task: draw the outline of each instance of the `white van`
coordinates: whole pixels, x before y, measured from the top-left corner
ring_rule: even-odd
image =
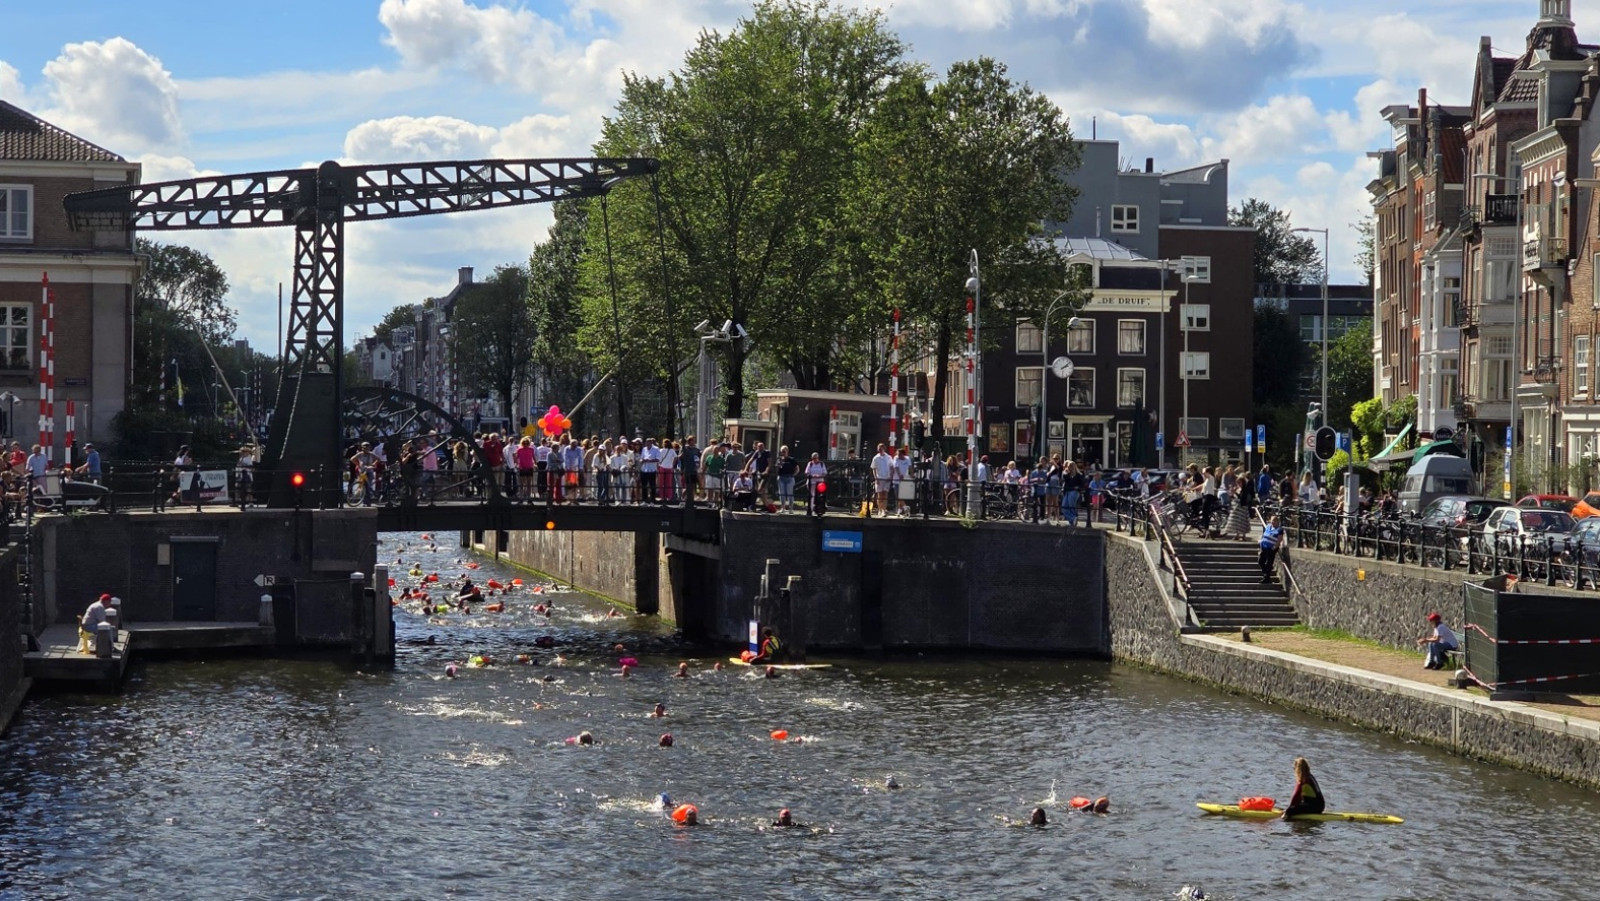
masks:
[[[1464,458],[1445,454],[1430,454],[1413,464],[1407,472],[1403,486],[1399,494],[1399,506],[1402,513],[1417,514],[1436,498],[1449,495],[1473,495],[1474,474],[1469,461]]]

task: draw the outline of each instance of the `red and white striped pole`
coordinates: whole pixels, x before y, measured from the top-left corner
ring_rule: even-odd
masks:
[[[890,412],[889,445],[892,450],[899,447],[899,407],[898,403],[899,383],[899,356],[900,310],[896,307],[893,312],[893,324],[890,345]]]
[[[39,387],[40,446],[47,462],[53,457],[54,441],[54,360],[53,323],[54,311],[53,292],[49,287],[48,272],[41,272],[42,288]]]
[[[837,429],[838,419],[837,405],[831,405],[830,409],[829,432],[829,459],[834,460],[839,459],[838,452],[838,433]]]
[[[66,401],[65,461],[65,465],[70,468],[75,464],[75,401],[70,399]]]

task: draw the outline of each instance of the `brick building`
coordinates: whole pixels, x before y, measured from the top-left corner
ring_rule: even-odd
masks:
[[[1082,166],[1070,177],[1080,192],[1070,221],[1047,224],[1071,261],[1090,268],[1092,296],[1071,327],[1058,324],[1048,335],[1027,320],[1006,328],[983,358],[984,439],[988,450],[1009,459],[1032,460],[1041,452],[1108,467],[1173,465],[1181,458],[1239,460],[1252,407],[1253,286],[1253,229],[1228,226],[1228,160],[1172,172],[1158,172],[1149,158],[1142,169],[1121,169],[1117,141],[1083,141]],[[962,434],[959,372],[951,373],[944,402],[947,434]],[[1055,374],[1049,363],[1064,355],[1074,365],[1066,379]],[[1190,440],[1190,450],[1178,451],[1180,434]]]
[[[62,200],[67,194],[138,182],[141,166],[0,100],[0,402],[5,434],[27,445],[38,439],[40,420],[38,402],[42,297],[41,276],[47,272],[55,300],[54,347],[56,393],[53,460],[63,460],[66,401],[74,401],[77,409],[76,435],[78,443],[111,438],[111,420],[124,409],[131,364],[133,287],[139,268],[130,231],[70,231]],[[24,402],[10,404],[7,392]]]

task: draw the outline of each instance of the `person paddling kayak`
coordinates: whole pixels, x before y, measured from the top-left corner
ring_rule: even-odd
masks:
[[[1325,810],[1325,799],[1306,759],[1301,756],[1294,759],[1295,785],[1290,801],[1281,815],[1281,819],[1290,819],[1301,814],[1322,814]]]

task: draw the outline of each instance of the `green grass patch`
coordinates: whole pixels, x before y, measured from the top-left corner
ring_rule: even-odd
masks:
[[[1342,630],[1323,628],[1314,628],[1302,624],[1274,630],[1301,634],[1318,639],[1343,642],[1371,648],[1399,653],[1407,653],[1400,650],[1373,640],[1363,638]]]

